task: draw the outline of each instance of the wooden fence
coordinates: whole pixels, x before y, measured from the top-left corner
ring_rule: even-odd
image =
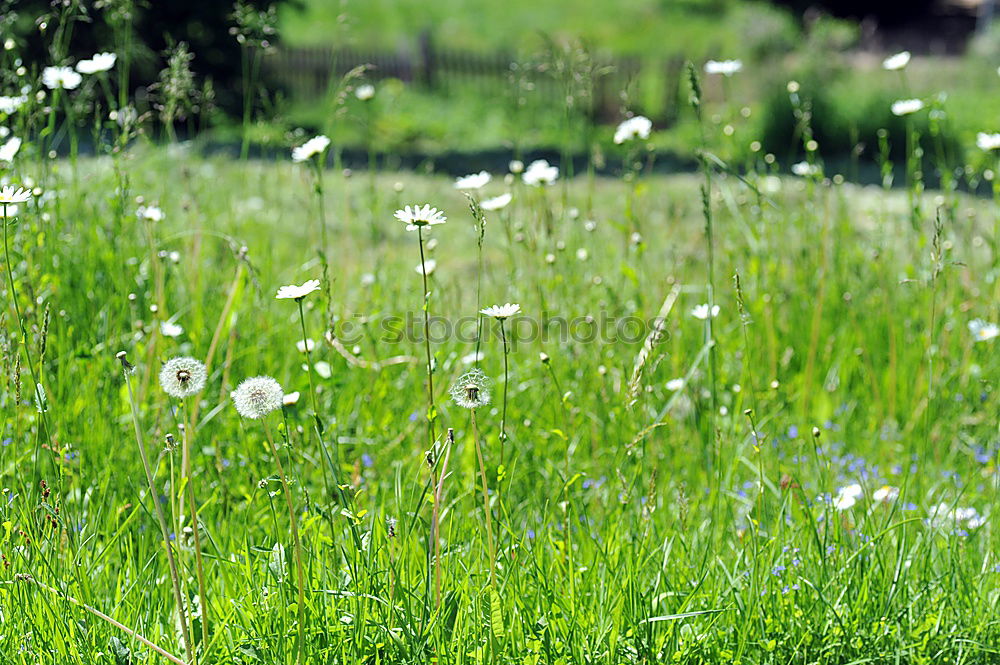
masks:
[[[317,99],[326,95],[346,73],[360,66],[368,66],[365,77],[372,80],[397,79],[411,85],[448,94],[460,88],[469,89],[498,99],[529,95],[545,103],[562,103],[566,95],[566,82],[550,72],[555,68],[542,62],[520,61],[509,52],[482,53],[438,48],[426,37],[419,39],[417,50],[396,52],[354,48],[312,47],[303,48],[283,47],[264,57],[264,73],[270,84],[278,87],[295,99]],[[589,112],[596,120],[620,118],[623,91],[628,90],[630,110],[645,113],[660,123],[670,123],[675,119],[681,99],[680,82],[683,72],[683,57],[669,58],[619,57],[594,61],[589,67],[600,74],[593,76],[585,97]]]

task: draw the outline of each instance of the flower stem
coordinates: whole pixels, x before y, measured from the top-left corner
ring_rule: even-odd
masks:
[[[297,660],[298,665],[303,664],[304,637],[305,587],[302,550],[296,516],[292,502],[290,488],[275,444],[266,419],[262,420],[265,433],[277,466],[290,519],[296,563],[298,593]]]
[[[435,411],[433,381],[433,366],[430,343],[429,305],[430,293],[428,287],[427,275],[424,267],[426,263],[422,235],[422,227],[418,226],[418,241],[420,253],[422,282],[423,288],[424,338],[427,363],[426,367],[428,390],[428,427],[429,447],[433,447],[436,438],[434,422],[436,416]]]
[[[200,522],[198,518],[197,505],[194,492],[191,459],[191,447],[194,434],[194,422],[189,422],[184,427],[182,444],[184,448],[182,474],[184,480],[193,535],[197,578],[201,608],[201,627],[202,643],[206,649],[209,643],[208,618],[208,599],[202,550],[200,538]],[[188,417],[194,415],[190,409],[185,409],[185,413]]]
[[[499,322],[502,340],[504,356],[504,386],[502,408],[500,430],[500,439],[501,445],[500,464],[504,465],[504,460],[505,444],[507,439],[506,426],[506,420],[509,382],[508,361],[509,349],[506,337],[504,325],[504,320],[500,318]]]
[[[486,470],[476,421],[475,408],[470,411],[474,439],[480,470],[482,486],[482,491],[487,529],[487,535],[489,552],[490,568],[489,578],[491,586],[494,586],[495,575],[496,552],[493,537],[492,517],[489,499]]]
[[[167,555],[175,600],[180,619],[182,637],[188,657],[193,663],[197,659],[190,637],[188,616],[182,596],[178,571],[170,539],[166,520],[159,502],[152,472],[143,443],[138,410],[129,376],[129,369],[124,369],[123,374],[127,387],[136,441],[145,473],[151,498],[160,528]]]

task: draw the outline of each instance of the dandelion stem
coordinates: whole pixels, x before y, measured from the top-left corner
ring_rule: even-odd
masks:
[[[191,640],[189,629],[189,617],[184,604],[176,562],[171,544],[166,520],[159,502],[154,480],[143,442],[138,410],[129,375],[129,369],[125,368],[123,373],[128,393],[137,447],[139,451],[150,493],[150,497],[156,514],[167,555],[175,600],[180,618],[182,637],[188,657],[193,663],[197,659]]]
[[[494,587],[495,577],[495,571],[496,553],[493,536],[492,518],[490,505],[486,471],[485,466],[476,419],[475,409],[471,409],[471,421],[474,439],[480,470],[486,522],[490,565],[490,571],[489,575],[490,585]]]
[[[193,534],[197,578],[201,608],[201,625],[202,643],[206,649],[209,643],[208,618],[208,599],[202,550],[200,538],[200,527],[193,485],[193,478],[191,460],[191,451],[192,439],[194,435],[193,422],[188,422],[184,428],[182,444],[184,448],[182,473],[185,483],[188,506]],[[194,415],[192,409],[185,409],[185,413],[190,416]]]
[[[454,443],[454,431],[449,427],[446,441],[445,454],[438,475],[434,496],[434,502],[432,510],[432,526],[434,545],[435,575],[435,606],[440,607],[441,584],[440,524],[440,508],[443,492],[443,487],[451,451]]]
[[[297,611],[298,615],[297,638],[297,663],[301,665],[303,661],[304,639],[305,583],[302,550],[295,511],[293,506],[289,484],[268,424],[265,417],[262,422],[266,436],[273,454],[281,482],[289,515],[295,553],[298,593]]]

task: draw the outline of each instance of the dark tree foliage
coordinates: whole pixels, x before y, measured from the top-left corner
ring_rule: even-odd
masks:
[[[65,58],[74,61],[88,57],[96,51],[116,51],[112,13],[131,4],[129,21],[132,37],[132,67],[130,84],[133,89],[154,83],[165,65],[168,51],[179,42],[185,42],[194,56],[190,66],[199,80],[211,80],[217,92],[217,103],[231,112],[240,105],[241,47],[233,30],[234,0],[136,0],[132,3],[113,0],[0,0],[0,12],[17,14],[13,29],[27,65],[40,67],[52,64],[54,33],[63,17],[72,16],[72,29]],[[282,4],[296,4],[297,0],[243,0],[242,4],[260,10]],[[43,21],[46,25],[45,31],[39,27]]]
[[[800,16],[811,10],[820,10],[835,17],[860,20],[873,17],[881,26],[890,27],[911,21],[916,18],[924,18],[938,4],[937,0],[774,0],[775,4],[790,8]]]

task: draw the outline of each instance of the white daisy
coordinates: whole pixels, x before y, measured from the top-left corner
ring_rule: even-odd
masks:
[[[362,84],[356,88],[355,95],[358,100],[365,101],[371,100],[375,95],[375,87],[370,84]]]
[[[421,265],[417,265],[414,269],[418,274],[431,275],[434,271],[437,264],[435,259],[429,259]]]
[[[320,281],[317,279],[310,279],[300,285],[287,285],[279,288],[276,295],[276,299],[290,299],[299,300],[320,289]]]
[[[60,88],[70,90],[75,89],[82,81],[82,76],[70,67],[50,67],[44,68],[42,75],[42,81],[45,86],[50,89],[56,89]]]
[[[22,140],[17,137],[11,137],[0,149],[0,162],[11,162],[18,151],[22,144]]]
[[[903,100],[898,100],[891,105],[891,112],[897,116],[905,116],[920,111],[924,106],[923,100],[918,99],[907,99]]]
[[[704,70],[706,74],[720,74],[729,77],[742,70],[742,61],[737,59],[732,60],[726,60],[720,61],[710,60],[705,63]]]
[[[884,59],[882,65],[885,70],[896,71],[904,69],[911,59],[911,55],[909,51],[902,51]]]
[[[179,337],[184,331],[183,327],[171,321],[162,321],[160,327],[160,331],[163,336],[173,338]]]
[[[173,397],[181,399],[197,394],[204,388],[207,377],[207,371],[204,364],[198,360],[190,357],[176,357],[167,361],[162,367],[159,376],[159,380],[162,388],[165,392]]]
[[[1000,336],[1000,326],[994,323],[988,322],[982,319],[975,319],[968,322],[968,328],[975,341],[982,342],[991,340]]]
[[[31,197],[31,191],[20,187],[16,188],[10,185],[0,187],[0,204],[13,204],[27,202]]]
[[[23,95],[21,96],[0,96],[0,113],[8,114],[12,114],[28,101],[27,96]]]
[[[638,115],[627,119],[618,125],[614,135],[614,143],[619,145],[637,138],[644,140],[648,139],[652,128],[652,123],[650,119],[642,115]]]
[[[706,303],[695,306],[691,311],[692,316],[700,320],[705,320],[709,318],[709,305]],[[711,310],[711,314],[712,318],[717,317],[720,311],[720,305],[714,305]]]
[[[283,395],[283,406],[292,406],[298,403],[301,394],[297,391]]]
[[[524,163],[520,160],[511,160],[508,166],[509,172],[516,175],[522,173],[525,167]]]
[[[460,362],[465,365],[470,365],[482,361],[484,354],[482,351],[467,354],[460,359]]]
[[[293,162],[303,162],[310,159],[315,156],[321,154],[330,144],[330,139],[324,135],[318,135],[300,146],[293,148],[291,153]]]
[[[107,52],[94,54],[92,58],[78,62],[75,69],[81,74],[92,74],[110,70],[114,65],[117,58],[116,54]]]
[[[297,340],[296,345],[297,350],[301,353],[312,352],[315,347],[315,343],[313,339],[309,338],[305,340]]]
[[[820,174],[820,167],[815,164],[811,164],[805,161],[801,161],[792,165],[791,170],[793,174],[800,177],[804,177],[816,175]]]
[[[395,211],[394,216],[396,219],[407,224],[406,230],[411,231],[421,227],[436,225],[445,223],[447,219],[443,212],[430,206],[428,203],[422,206],[418,205],[407,205],[402,209]]]
[[[874,501],[882,503],[889,503],[895,501],[898,497],[900,492],[899,488],[887,485],[885,485],[875,490],[872,496]]]
[[[152,222],[161,222],[165,217],[165,215],[161,208],[154,206],[140,206],[137,210],[137,216],[141,219]]]
[[[234,406],[242,417],[250,419],[259,419],[282,406],[284,401],[284,391],[276,380],[267,376],[259,376],[243,380],[231,394]]]
[[[323,379],[329,379],[332,374],[332,367],[328,362],[324,361],[320,361],[315,363],[313,368],[316,372],[319,377]]]
[[[1000,149],[1000,133],[989,133],[981,132],[977,134],[976,143],[978,148],[985,151],[996,150]]]
[[[487,171],[480,171],[479,173],[467,175],[456,179],[454,184],[454,188],[460,190],[476,190],[481,188],[490,182],[491,176]]]
[[[522,176],[524,183],[530,186],[550,185],[558,179],[559,175],[559,167],[548,164],[547,160],[541,159],[532,162],[525,170]]]
[[[839,489],[837,494],[833,501],[833,506],[840,511],[847,510],[854,506],[863,495],[863,491],[860,484],[855,483]]]
[[[685,387],[686,383],[684,378],[675,378],[667,381],[666,386],[667,390],[674,392],[681,390]]]
[[[496,305],[481,310],[481,314],[500,320],[504,320],[518,314],[521,310],[519,304],[508,303],[504,305]]]
[[[486,211],[495,211],[505,207],[512,201],[512,194],[508,192],[492,198],[486,199],[481,202],[480,207]]]

